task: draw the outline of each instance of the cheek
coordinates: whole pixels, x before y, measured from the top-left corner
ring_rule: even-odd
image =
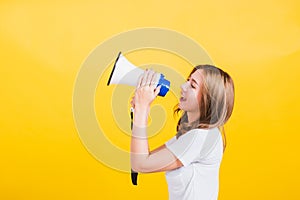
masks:
[[[194,106],[197,106],[199,109],[200,105],[201,97],[201,92],[199,91],[198,90],[195,94],[194,102]]]
[[[196,93],[197,97],[198,102],[202,101],[201,100],[203,90],[202,85],[197,91],[197,95]]]
[[[198,92],[196,96],[197,100],[197,101],[200,105],[201,97],[201,92]]]
[[[200,94],[195,92],[195,93],[192,94],[190,100],[189,104],[191,104],[189,105],[195,109],[199,107],[200,98],[201,98]]]

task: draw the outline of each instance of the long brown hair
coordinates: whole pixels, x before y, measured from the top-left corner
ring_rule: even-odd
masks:
[[[218,127],[222,133],[223,143],[223,151],[226,147],[226,137],[224,129],[224,125],[228,120],[232,114],[234,103],[234,84],[232,79],[229,74],[218,68],[212,65],[198,65],[190,73],[189,78],[196,70],[200,70],[203,72],[204,78],[203,84],[201,86],[201,96],[199,104],[200,114],[199,119],[193,122],[188,122],[187,113],[183,112],[178,122],[177,127],[177,138],[189,130],[196,128],[201,128],[206,129]],[[178,113],[181,111],[177,105],[175,109],[174,113]]]

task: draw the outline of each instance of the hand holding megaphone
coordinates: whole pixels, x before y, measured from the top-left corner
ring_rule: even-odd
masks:
[[[145,71],[137,67],[131,63],[123,56],[121,52],[120,52],[116,60],[112,71],[109,78],[107,85],[114,84],[121,84],[133,86],[138,86],[139,81],[139,77],[141,77],[144,72]],[[170,85],[170,81],[169,81],[165,79],[163,74],[160,74],[156,82],[151,84],[153,84],[157,87],[160,86],[159,96],[165,96],[168,91],[169,91]]]
[[[160,74],[155,72],[155,71],[146,69],[148,70],[145,70],[141,77],[140,77],[135,91],[135,95],[134,95],[132,100],[131,103],[132,108],[135,108],[136,103],[137,104],[146,108],[151,105],[151,104],[158,94],[160,93],[161,85],[157,86],[157,82],[158,83],[160,78]]]

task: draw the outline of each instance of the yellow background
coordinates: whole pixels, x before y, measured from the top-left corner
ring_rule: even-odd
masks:
[[[128,30],[145,27],[160,27],[177,31],[192,38],[203,46],[216,64],[230,73],[235,81],[236,93],[236,102],[233,115],[226,127],[228,143],[220,170],[220,188],[219,199],[225,200],[256,199],[300,199],[299,184],[300,174],[298,121],[300,117],[299,99],[300,29],[300,4],[298,0],[242,1],[130,1],[27,1],[0,1],[0,60],[1,68],[0,89],[1,93],[0,142],[0,199],[149,199],[167,199],[167,188],[164,173],[140,175],[138,187],[131,186],[129,175],[108,168],[95,159],[81,143],[74,123],[72,111],[72,93],[77,74],[82,63],[96,46],[112,36]],[[159,143],[156,141],[150,145],[154,146]],[[98,97],[97,104],[101,104]]]

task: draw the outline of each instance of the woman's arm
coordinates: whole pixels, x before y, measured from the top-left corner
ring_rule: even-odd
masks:
[[[163,145],[149,153],[149,148],[147,134],[147,127],[146,123],[147,119],[147,115],[142,112],[138,112],[139,109],[137,109],[133,126],[131,141],[131,165],[133,170],[137,172],[147,173],[154,172],[169,171],[181,167],[182,163],[173,155],[173,153],[168,150],[165,145]],[[143,118],[145,119],[143,123],[140,122]]]
[[[157,74],[151,70],[147,70],[140,79],[132,102],[131,102],[134,107],[134,117],[132,133],[131,140],[131,165],[133,170],[137,172],[145,172],[143,173],[166,171],[172,170],[178,168],[182,166],[182,164],[164,145],[150,153],[149,148],[147,134],[147,127],[148,115],[150,110],[150,106],[152,102],[158,94],[160,87],[156,88],[155,81]]]
[[[160,150],[161,150],[166,147],[164,143],[163,145],[162,145],[151,151],[150,150],[150,154],[153,154],[159,151]]]

